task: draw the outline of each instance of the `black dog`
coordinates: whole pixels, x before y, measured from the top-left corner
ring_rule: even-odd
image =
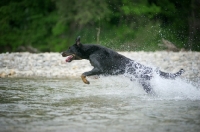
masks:
[[[136,79],[142,85],[144,89],[147,93],[151,93],[152,91],[149,81],[153,76],[154,71],[162,77],[168,79],[175,79],[176,77],[181,75],[184,71],[182,68],[179,72],[178,72],[174,74],[172,73],[166,73],[159,70],[153,70],[153,68],[147,67],[128,58],[112,50],[105,47],[99,45],[83,44],[80,43],[80,36],[76,39],[76,43],[70,47],[67,51],[62,52],[62,56],[68,58],[66,58],[66,62],[70,62],[73,60],[78,60],[85,59],[89,60],[91,64],[94,68],[91,71],[85,72],[81,75],[81,77],[84,83],[89,84],[89,82],[86,78],[86,76],[99,75],[115,75],[124,74],[130,77],[132,79],[130,80]]]

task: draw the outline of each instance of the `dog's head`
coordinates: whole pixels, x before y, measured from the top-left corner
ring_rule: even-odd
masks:
[[[81,49],[83,45],[80,43],[80,37],[79,35],[75,41],[75,44],[71,46],[70,46],[68,50],[61,53],[63,57],[67,57],[66,60],[66,62],[71,62],[73,60],[81,60],[83,55],[82,54],[82,49]]]

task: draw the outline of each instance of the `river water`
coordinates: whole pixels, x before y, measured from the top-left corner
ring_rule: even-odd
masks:
[[[0,78],[0,131],[5,132],[29,132],[33,131],[64,132],[68,131],[73,132],[79,131],[84,132],[97,131],[122,132],[126,131],[135,132],[159,132],[164,131],[171,132],[181,132],[185,131],[196,132],[200,132],[200,88],[180,79],[174,80],[155,79],[151,81],[157,95],[149,95],[145,93],[140,85],[135,82],[132,82],[123,76],[116,77],[100,77],[99,79],[89,78],[90,81],[90,85],[83,84],[80,78],[24,78]]]

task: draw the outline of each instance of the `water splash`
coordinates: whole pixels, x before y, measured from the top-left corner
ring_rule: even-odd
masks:
[[[191,100],[200,100],[200,90],[199,88],[194,86],[191,81],[187,81],[183,79],[179,78],[178,78],[174,80],[170,80],[161,78],[157,75],[155,75],[153,79],[152,78],[151,83],[155,92],[156,92],[158,99],[167,99],[184,100],[188,99]]]
[[[134,96],[134,98],[137,97],[149,100],[200,100],[200,89],[192,84],[195,82],[185,80],[180,78],[178,78],[174,80],[164,79],[160,77],[158,76],[160,75],[155,75],[150,82],[156,94],[157,95],[150,95],[146,93],[143,89],[143,88],[138,82],[134,81],[130,81],[128,77],[122,76],[117,76],[101,77],[98,79],[98,83],[95,85],[101,85],[102,88],[105,88],[105,90],[101,90],[101,94],[105,94],[115,95],[128,98],[129,97]],[[96,79],[93,83],[97,81]]]

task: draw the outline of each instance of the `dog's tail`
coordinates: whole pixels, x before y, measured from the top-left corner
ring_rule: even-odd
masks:
[[[178,72],[174,73],[167,73],[159,70],[155,71],[163,78],[168,79],[174,79],[179,76],[183,73],[184,73],[184,70],[182,69],[181,68]]]

